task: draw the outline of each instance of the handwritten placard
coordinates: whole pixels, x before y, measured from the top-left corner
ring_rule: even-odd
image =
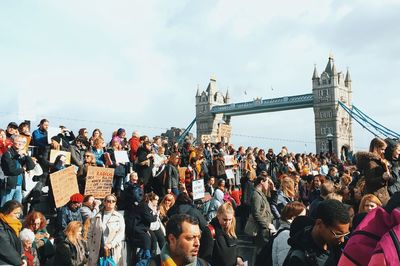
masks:
[[[50,180],[56,207],[58,208],[63,206],[69,202],[70,196],[74,194],[79,192],[75,170],[75,166],[71,166],[67,168],[54,173],[50,174]]]
[[[229,179],[234,179],[235,177],[233,170],[234,169],[226,169],[225,172],[228,180]]]
[[[126,151],[114,151],[114,153],[115,159],[117,163],[124,163],[129,162],[129,160],[128,155]]]
[[[204,179],[199,179],[197,180],[193,180],[192,182],[193,200],[201,199],[205,196],[205,192]]]
[[[183,184],[185,183],[185,174],[187,167],[179,167],[178,170],[179,171],[180,183]]]
[[[107,195],[111,193],[113,177],[114,175],[114,168],[109,168],[89,166],[87,172],[85,190],[85,195],[92,195],[96,198],[103,198]]]
[[[235,162],[236,164],[235,159],[233,155],[225,155],[224,158],[225,166],[231,166],[235,164]]]
[[[208,143],[212,142],[212,138],[211,135],[201,135],[201,139],[202,143]]]
[[[71,163],[71,153],[66,151],[56,150],[51,150],[50,153],[50,157],[49,161],[52,163],[54,163],[57,156],[60,155],[64,155],[66,158],[65,164],[70,165]]]

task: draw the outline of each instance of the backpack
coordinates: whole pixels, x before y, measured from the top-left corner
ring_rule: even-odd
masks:
[[[397,225],[382,237],[377,246],[370,260],[369,265],[400,265],[400,243],[399,239],[400,235],[400,225]]]
[[[288,228],[282,228],[277,231],[277,233],[270,237],[268,241],[257,255],[256,259],[255,266],[271,266],[273,265],[272,252],[273,244],[274,240],[281,232],[287,230],[291,230]]]
[[[368,265],[369,262],[376,248],[380,246],[391,246],[388,243],[389,238],[383,236],[390,231],[400,223],[400,210],[396,208],[389,213],[381,207],[378,207],[367,214],[355,230],[348,241],[340,259],[339,265]]]

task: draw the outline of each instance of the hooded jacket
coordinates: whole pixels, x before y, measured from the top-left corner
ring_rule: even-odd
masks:
[[[385,172],[385,167],[386,167],[379,156],[373,153],[369,152],[359,152],[356,154],[357,164],[357,168],[365,179],[365,189],[364,193],[369,194],[373,194],[379,198],[383,205],[386,205],[390,197],[389,195],[387,186],[388,182],[383,179],[383,175]]]
[[[289,238],[288,243],[291,247],[287,256],[283,264],[285,266],[312,265],[325,266],[336,265],[340,257],[340,251],[331,249],[329,250],[325,250],[318,246],[314,241],[311,235],[313,226],[305,228],[292,237]]]

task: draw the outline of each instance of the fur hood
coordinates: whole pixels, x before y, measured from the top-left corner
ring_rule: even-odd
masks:
[[[356,164],[358,169],[362,171],[363,169],[367,168],[370,161],[375,161],[379,163],[380,165],[381,158],[377,155],[373,153],[369,152],[358,152],[355,154],[356,160]]]

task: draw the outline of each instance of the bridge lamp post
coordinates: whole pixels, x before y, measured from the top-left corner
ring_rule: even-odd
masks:
[[[334,138],[333,134],[329,133],[326,137],[328,141],[329,153],[332,154],[333,150],[333,136]]]

